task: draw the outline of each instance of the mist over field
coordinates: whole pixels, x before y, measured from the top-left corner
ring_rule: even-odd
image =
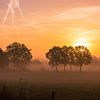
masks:
[[[43,61],[43,62],[40,60],[42,63],[43,64],[30,64],[28,67],[29,70],[34,71],[55,71],[55,67],[53,67],[47,64],[49,63],[47,61]],[[94,72],[98,71],[96,72],[100,71],[100,60],[98,57],[97,59],[93,59],[92,63],[91,64],[87,66],[83,66],[82,70],[86,72]],[[74,71],[72,72],[79,72],[79,67],[73,66],[72,70]],[[63,65],[59,65],[61,66],[58,66],[58,70],[60,70],[57,72],[63,72],[63,67],[62,69]],[[70,66],[66,66],[66,73],[69,72]]]
[[[70,46],[65,46],[61,47],[57,46],[52,47],[45,55],[47,59],[48,60],[32,59],[32,57],[31,50],[27,48],[24,44],[20,44],[20,43],[15,42],[8,46],[6,52],[1,49],[0,50],[0,65],[1,63],[0,70],[0,99],[3,100],[9,100],[7,99],[14,100],[12,99],[10,98],[16,98],[15,100],[41,100],[42,97],[42,100],[67,100],[65,99],[72,100],[83,100],[88,100],[88,98],[95,100],[99,100],[100,96],[98,96],[98,94],[100,90],[100,78],[98,77],[100,74],[100,69],[99,67],[100,63],[100,59],[92,56],[87,47],[83,46],[78,46],[74,47]],[[73,96],[73,94],[75,90],[75,94]]]
[[[69,85],[76,86],[82,85],[83,86],[88,86],[90,83],[90,85],[99,86],[100,82],[100,77],[99,79],[100,73],[100,68],[99,64],[95,63],[97,64],[92,64],[88,66],[83,66],[82,72],[79,71],[79,67],[74,67],[72,68],[72,72],[70,72],[69,67],[70,66],[66,66],[66,72],[63,71],[62,66],[59,66],[58,68],[58,72],[55,71],[55,68],[53,68],[50,66],[46,64],[38,65],[39,64],[32,65],[32,63],[29,67],[28,65],[28,70],[24,71],[17,70],[11,69],[12,70],[6,69],[1,69],[0,72],[0,80],[1,84],[3,82],[16,82],[25,81],[26,83],[29,82],[27,83],[32,83],[40,85],[54,85],[65,86]]]

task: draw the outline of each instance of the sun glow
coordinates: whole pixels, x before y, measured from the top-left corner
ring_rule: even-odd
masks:
[[[90,45],[87,39],[85,38],[79,38],[81,39],[77,39],[74,44],[74,46],[81,46],[90,47]]]

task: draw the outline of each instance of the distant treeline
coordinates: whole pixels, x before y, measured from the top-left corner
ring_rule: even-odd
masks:
[[[66,71],[66,66],[70,66],[70,71],[71,71],[73,66],[77,66],[81,69],[79,70],[82,71],[82,67],[87,65],[91,63],[92,61],[92,57],[90,52],[88,48],[83,46],[75,46],[77,47],[68,46],[58,47],[60,46],[55,46],[53,47],[45,54],[47,59],[49,60],[49,65],[51,65],[51,66],[56,68],[56,71],[58,71],[58,67],[59,65],[63,65],[64,71]],[[5,51],[4,52],[1,48],[0,51],[0,68],[9,68],[9,65],[11,65],[16,69],[22,70],[26,70],[28,65],[31,63],[32,63],[32,56],[31,49],[30,49],[23,44],[16,42],[13,43],[7,46]],[[43,64],[38,60],[34,60],[34,63],[41,64]]]
[[[99,65],[100,65],[100,58],[95,56],[92,56],[92,64]]]

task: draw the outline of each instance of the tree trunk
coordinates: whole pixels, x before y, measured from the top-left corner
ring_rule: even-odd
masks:
[[[72,72],[72,65],[70,65],[70,72]]]
[[[82,66],[80,66],[80,72],[82,72]]]
[[[58,72],[58,69],[56,65],[56,72]]]
[[[66,66],[64,64],[64,72],[66,72],[66,67],[65,69]]]

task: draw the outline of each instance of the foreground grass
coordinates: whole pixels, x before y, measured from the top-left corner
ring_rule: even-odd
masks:
[[[100,100],[100,88],[91,88],[75,87],[56,87],[50,86],[52,87],[48,86],[38,86],[30,84],[12,84],[4,85],[6,84],[1,84],[0,87],[0,100]]]
[[[0,73],[0,100],[100,100],[100,84],[99,73],[64,73],[46,72],[36,72],[32,73],[28,72],[23,73],[19,72],[18,73],[12,72],[8,73]]]

